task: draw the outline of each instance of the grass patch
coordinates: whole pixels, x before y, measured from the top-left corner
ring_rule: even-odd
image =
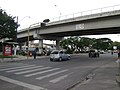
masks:
[[[15,56],[8,56],[0,55],[0,58],[18,58]]]

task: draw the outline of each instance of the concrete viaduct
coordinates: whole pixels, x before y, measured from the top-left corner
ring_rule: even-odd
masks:
[[[19,43],[23,42],[27,42],[28,38],[28,30],[29,32],[30,41],[33,40],[38,39],[36,40],[41,40],[41,44],[39,45],[42,45],[42,40],[45,39],[50,40],[54,40],[58,41],[56,43],[57,47],[59,47],[59,40],[64,37],[67,36],[74,36],[89,35],[106,34],[115,34],[120,33],[120,10],[113,10],[115,11],[111,11],[99,13],[93,14],[71,18],[48,23],[43,27],[42,27],[39,25],[38,25],[21,30],[18,31],[17,35],[18,41]]]

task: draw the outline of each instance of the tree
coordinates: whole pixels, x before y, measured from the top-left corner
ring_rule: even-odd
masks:
[[[79,43],[83,45],[82,46],[81,48],[87,47],[91,47],[89,46],[93,44],[93,39],[85,37],[81,37],[81,39]]]
[[[108,38],[98,38],[100,39],[91,38],[76,36],[72,36],[74,37],[68,37],[61,41],[60,46],[64,49],[69,50],[67,51],[72,51],[73,52],[75,50],[82,51],[80,50],[85,50],[85,47],[89,47],[89,49],[93,49],[104,50],[112,49],[110,48],[113,47],[112,43],[114,42],[110,39]],[[115,46],[120,46],[120,45],[118,45],[118,42],[117,45],[116,44],[115,42],[114,45]]]
[[[84,37],[76,36],[72,36],[74,37],[69,37],[61,41],[60,46],[64,49],[69,50],[67,51],[72,51],[72,52],[76,50],[80,52],[82,50],[86,47],[90,47],[88,46],[92,45],[92,41],[93,43],[92,39]]]
[[[71,37],[67,38],[68,39],[65,38],[63,38],[65,39],[60,42],[60,46],[64,49],[66,49],[68,53],[72,53],[73,50]]]
[[[11,38],[15,40],[16,38],[16,33],[17,35],[16,31],[18,27],[18,23],[14,21],[16,20],[14,20],[16,17],[11,16],[7,14],[4,10],[0,9],[0,33],[1,31],[0,35],[0,39],[5,38]]]
[[[95,39],[93,44],[92,47],[99,50],[99,49],[102,50],[106,50],[107,49],[108,50],[112,44],[112,40],[108,38],[98,38],[100,39]]]
[[[112,43],[111,47],[112,51],[114,48],[112,47],[116,46],[118,50],[119,48],[120,50],[120,42],[115,41],[115,42]]]

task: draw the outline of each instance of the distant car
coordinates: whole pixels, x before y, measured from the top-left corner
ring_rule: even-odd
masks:
[[[102,54],[106,53],[102,50],[99,50],[100,55],[101,54]]]
[[[66,60],[70,60],[70,55],[65,53],[65,51],[61,50],[55,50],[51,52],[50,57],[50,61],[57,61],[55,60],[59,61]]]
[[[89,57],[99,57],[99,52],[96,50],[90,50],[89,53]]]

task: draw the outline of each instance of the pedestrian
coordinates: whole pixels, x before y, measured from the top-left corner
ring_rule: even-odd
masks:
[[[120,59],[120,50],[118,50],[118,59]]]
[[[113,55],[113,51],[111,51],[111,55]]]
[[[36,49],[36,47],[33,52],[34,59],[36,59],[36,51],[37,53]]]

